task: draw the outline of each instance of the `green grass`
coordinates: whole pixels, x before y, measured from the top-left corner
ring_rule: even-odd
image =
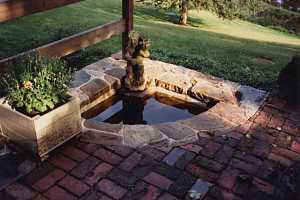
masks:
[[[300,37],[289,33],[281,32],[245,21],[239,20],[230,21],[220,19],[210,13],[204,11],[198,12],[192,10],[190,20],[192,26],[180,26],[175,24],[176,18],[165,15],[165,11],[146,7],[137,3],[135,11],[135,28],[151,39],[152,43],[152,58],[178,64],[226,79],[261,88],[270,89],[275,86],[274,82],[281,68],[287,64],[293,55],[300,54]],[[6,57],[40,45],[64,36],[120,18],[121,14],[121,0],[103,0],[99,1],[88,0],[81,3],[15,20],[0,25],[0,57]],[[67,57],[68,61],[75,67],[80,67],[117,51],[121,49],[121,37],[117,37]]]

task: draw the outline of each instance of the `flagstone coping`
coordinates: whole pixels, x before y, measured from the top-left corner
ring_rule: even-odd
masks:
[[[83,119],[83,133],[81,140],[87,142],[104,144],[123,145],[137,148],[150,144],[163,142],[169,146],[174,146],[186,144],[194,141],[201,137],[210,137],[217,134],[224,134],[246,123],[261,107],[268,96],[267,92],[204,74],[184,67],[162,62],[147,59],[145,62],[145,74],[147,78],[150,93],[158,91],[167,95],[171,98],[179,98],[186,101],[196,103],[203,104],[203,101],[211,99],[218,101],[216,105],[207,111],[191,118],[174,122],[157,124],[158,125],[115,125],[97,122],[90,120]],[[111,57],[107,57],[82,69],[75,74],[70,91],[72,94],[79,97],[81,101],[81,112],[84,112],[114,95],[121,89],[123,79],[126,74],[126,62],[123,60],[117,60]],[[108,132],[107,127],[111,128]]]

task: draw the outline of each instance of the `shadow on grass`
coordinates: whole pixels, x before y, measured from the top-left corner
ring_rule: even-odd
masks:
[[[165,22],[169,22],[174,24],[178,24],[179,18],[180,17],[176,11],[174,10],[169,10],[167,11],[165,10],[146,7],[138,7],[135,11],[135,15],[136,15],[141,18],[147,20],[160,21]],[[194,18],[189,16],[188,21],[188,25],[194,27],[199,27],[199,26],[204,24],[202,19]]]

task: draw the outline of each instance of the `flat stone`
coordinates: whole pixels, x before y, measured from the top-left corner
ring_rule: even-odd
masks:
[[[100,71],[90,70],[86,69],[85,71],[93,78],[103,79],[105,75],[106,74]]]
[[[205,132],[213,132],[217,130],[224,129],[228,127],[228,122],[224,121],[224,119],[219,117],[218,116],[208,112],[206,112],[197,116],[184,120],[177,121],[180,123],[184,125],[197,130],[203,132],[201,136],[203,137],[207,136],[206,135]],[[208,135],[207,135],[208,138],[210,136]]]
[[[179,148],[175,148],[163,159],[163,163],[164,162],[169,165],[172,166],[174,166],[176,162],[177,162],[180,157],[184,155],[186,151],[183,149]]]
[[[81,136],[80,140],[81,142],[85,142],[93,144],[113,145],[123,145],[123,136],[119,135],[112,134],[107,132],[95,131],[90,130],[86,132]]]
[[[198,139],[198,135],[193,135],[195,136],[185,138],[180,140],[171,140],[171,146],[174,147],[180,146],[196,142]],[[207,137],[209,136],[205,133],[202,134],[205,135]]]
[[[103,80],[99,79],[93,79],[87,84],[81,87],[80,89],[89,97],[90,101],[93,101],[100,97],[102,95],[110,90],[110,87],[108,83]]]
[[[116,60],[121,60],[123,56],[122,55],[122,51],[118,51],[120,52],[117,52],[111,55],[112,58]]]
[[[239,125],[245,123],[250,117],[246,111],[242,108],[236,105],[235,105],[228,103],[220,102],[208,111],[210,113],[214,113],[212,114],[216,115],[222,119],[229,121],[237,125]]]
[[[122,127],[122,125],[118,125],[105,123],[96,123],[91,121],[93,120],[88,120],[84,122],[84,125],[82,130],[83,134],[80,139],[83,142],[87,142],[95,144],[116,145],[122,145],[123,141],[123,136],[121,131]]]
[[[127,65],[127,61],[125,60],[114,60],[113,64],[112,65],[113,67],[118,68],[122,68],[126,69]]]
[[[147,78],[150,79],[156,79],[165,74],[165,73],[169,71],[163,67],[167,64],[159,61],[156,61],[148,59],[145,59],[144,62],[145,67],[144,68],[144,72]]]
[[[167,63],[145,59],[144,63],[145,65],[145,76],[146,76],[148,80],[153,80],[154,78],[156,86],[161,87],[174,92],[186,94],[188,90],[192,85],[191,80],[188,75],[188,69],[183,67]]]
[[[238,91],[242,94],[242,98],[240,102],[240,107],[244,108],[248,116],[252,116],[253,115],[258,111],[259,107],[263,105],[264,102],[268,96],[268,93],[264,91],[251,87],[241,85],[243,86],[239,86]]]
[[[192,198],[193,196],[194,198],[195,199],[204,199],[205,196],[209,190],[209,189],[214,185],[210,183],[202,180],[203,179],[198,179],[194,185],[192,187],[188,193],[188,196]]]
[[[166,135],[166,136],[175,140],[183,140],[183,139],[192,137],[198,134],[197,133],[195,130],[194,130],[188,127],[184,126],[179,123],[173,122],[169,123],[165,123],[154,125],[154,127],[158,129]]]
[[[228,102],[235,104],[237,104],[237,99],[235,96],[235,92],[234,88],[229,85],[222,82],[220,82],[217,84],[215,84],[206,80],[201,80],[203,81],[200,81],[194,86],[190,89],[189,94],[197,99],[202,100],[206,98],[212,98],[219,101]]]
[[[220,78],[212,76],[207,74],[201,73],[201,72],[189,69],[188,70],[188,76],[192,79],[197,83],[203,81],[208,81],[214,84],[217,84],[221,82],[224,82],[224,80]],[[228,82],[227,80],[226,82]]]
[[[152,143],[150,144],[151,146],[152,147],[157,149],[165,153],[167,153],[171,151],[172,147],[171,145],[173,141],[172,139],[166,137],[166,138],[163,139],[157,142]]]
[[[77,88],[71,88],[69,91],[72,95],[79,98],[80,100],[80,106],[81,108],[89,104],[90,100],[89,102],[89,96],[82,91],[81,89]]]
[[[168,90],[178,93],[183,94],[187,94],[187,92],[192,85],[190,80],[189,77],[185,76],[181,75],[183,74],[166,73],[164,76],[160,76],[159,79],[154,80],[157,87],[161,87]]]
[[[120,80],[122,80],[126,75],[126,70],[122,68],[115,68],[105,71],[105,73]]]
[[[123,125],[119,124],[113,124],[100,122],[96,122],[92,120],[85,120],[83,124],[84,126],[84,128],[93,129],[100,130],[98,131],[110,132],[116,134],[120,134],[121,128],[122,130]]]
[[[90,80],[91,76],[85,71],[83,70],[81,70],[74,73],[73,81],[71,82],[71,86],[72,88],[76,88],[86,83]]]
[[[105,75],[104,78],[110,85],[110,88],[113,89],[117,89],[121,88],[121,83],[120,79],[115,78],[109,75]]]
[[[153,127],[146,125],[124,125],[123,133],[124,137],[124,144],[129,146],[132,147],[141,147],[151,143],[153,143],[157,141],[162,140],[164,136],[163,135],[159,130],[153,128]]]

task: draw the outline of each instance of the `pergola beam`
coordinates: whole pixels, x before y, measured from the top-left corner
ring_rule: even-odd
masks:
[[[39,12],[45,11],[56,8],[75,3],[79,2],[84,0],[0,0],[0,22],[3,22],[11,20],[16,18],[33,14]]]
[[[85,48],[102,41],[109,39],[113,36],[123,33],[125,30],[125,21],[123,19],[103,25],[99,26],[83,32],[73,35],[51,43],[42,46],[7,58],[0,60],[0,67],[2,72],[8,65],[10,63],[16,59],[30,54],[35,52],[45,56],[56,57],[62,57],[68,55],[77,51],[81,49]]]
[[[90,46],[107,39],[111,38],[111,37],[122,33],[122,46],[123,58],[126,53],[126,48],[128,45],[128,40],[129,32],[133,30],[133,20],[134,0],[122,0],[122,19],[103,25],[88,30],[62,39],[42,46],[16,55],[11,57],[0,60],[0,72],[3,72],[7,70],[10,63],[16,59],[34,52],[36,52],[42,55],[60,57],[66,56],[79,50]],[[0,0],[0,22],[2,22],[17,18],[18,17],[24,16],[62,6],[78,2],[83,0]]]

